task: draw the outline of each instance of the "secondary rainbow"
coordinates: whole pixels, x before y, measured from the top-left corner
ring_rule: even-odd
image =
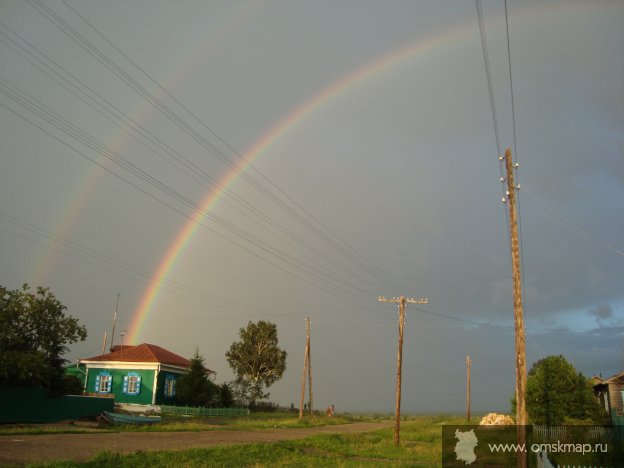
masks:
[[[243,28],[244,24],[261,8],[261,4],[252,0],[234,6],[230,10],[226,10],[214,29],[209,29],[206,35],[173,67],[173,72],[163,80],[164,86],[170,86],[190,73],[192,68],[213,49],[236,31]],[[65,206],[63,213],[57,216],[59,223],[54,231],[57,238],[68,238],[80,219],[80,215],[86,208],[101,179],[109,174],[98,165],[94,165],[85,177],[77,185],[70,203]],[[58,249],[51,249],[38,265],[33,275],[33,284],[46,284],[62,251]],[[153,108],[149,101],[145,100],[141,106],[129,113],[135,122],[141,122]],[[126,129],[109,145],[112,150],[116,151],[124,146],[130,137]],[[162,88],[152,87],[154,95],[159,99],[166,98],[166,93]],[[106,166],[113,165],[107,160],[103,160],[102,164]]]

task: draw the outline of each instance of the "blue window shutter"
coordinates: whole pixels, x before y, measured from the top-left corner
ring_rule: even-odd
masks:
[[[136,391],[135,393],[137,396],[140,392],[141,380],[141,376],[137,377]]]
[[[128,376],[124,376],[123,385],[123,390],[122,390],[124,394],[127,394],[128,392]]]
[[[100,383],[100,375],[96,375],[95,382],[95,392],[99,392],[100,388],[99,389]]]
[[[111,375],[108,380],[107,385],[107,393],[110,393],[112,388],[112,375]]]

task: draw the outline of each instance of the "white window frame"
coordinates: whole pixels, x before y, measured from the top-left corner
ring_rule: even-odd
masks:
[[[100,374],[99,376],[99,380],[98,393],[110,393],[109,388],[112,388],[112,375],[108,374]],[[108,383],[111,382],[111,384]]]
[[[137,394],[139,393],[138,388],[139,390],[140,380],[141,380],[140,376],[134,375],[129,375],[128,378],[128,382],[127,393],[130,394]]]

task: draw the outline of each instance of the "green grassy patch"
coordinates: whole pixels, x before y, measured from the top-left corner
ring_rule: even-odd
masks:
[[[113,430],[104,428],[96,428],[73,426],[68,424],[66,425],[57,425],[53,426],[47,425],[30,425],[26,426],[20,425],[12,426],[14,425],[0,426],[0,435],[31,435],[54,434],[80,434],[97,432],[99,433],[114,432]]]
[[[316,427],[330,425],[346,424],[354,421],[350,419],[338,416],[329,418],[325,417],[315,416],[311,418],[307,417],[300,419],[296,416],[284,417],[280,417],[276,418],[271,416],[267,418],[238,418],[232,421],[228,426],[229,429],[242,430],[273,428],[295,428]]]
[[[117,466],[134,468],[138,466],[161,467],[177,466],[188,467],[215,466],[268,467],[282,467],[301,466],[305,467],[330,466],[350,467],[361,466],[422,466],[426,467],[441,466],[441,425],[446,424],[460,424],[464,422],[464,418],[443,416],[420,416],[407,418],[401,425],[401,446],[395,447],[393,441],[393,428],[354,434],[319,434],[299,440],[224,446],[178,451],[140,452],[129,455],[121,455],[105,452],[99,454],[86,463],[78,463],[62,461],[32,466],[53,467],[104,467]]]

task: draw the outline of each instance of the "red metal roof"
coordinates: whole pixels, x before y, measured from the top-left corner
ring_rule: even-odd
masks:
[[[191,361],[187,359],[161,347],[152,344],[144,343],[136,346],[130,345],[118,346],[113,347],[113,351],[105,354],[81,360],[81,361],[132,362],[154,362],[179,366],[184,367],[190,367]]]

